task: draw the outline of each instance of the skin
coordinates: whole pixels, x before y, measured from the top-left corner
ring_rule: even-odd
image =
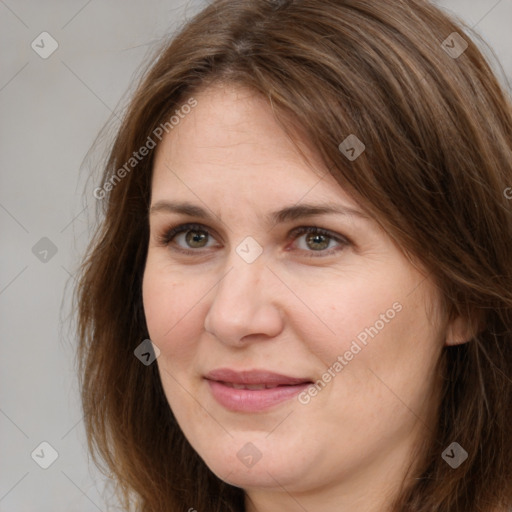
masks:
[[[265,215],[288,205],[328,202],[363,212],[359,204],[338,185],[305,139],[296,140],[309,159],[305,160],[279,126],[266,99],[239,86],[212,86],[194,95],[198,104],[161,142],[154,165],[151,207],[162,201],[187,201],[208,210],[214,218],[208,220],[155,208],[150,212],[150,239],[143,284],[143,301],[150,336],[161,352],[157,362],[167,400],[189,442],[218,477],[245,490],[247,511],[386,511],[418,447],[434,421],[433,406],[437,400],[435,364],[446,341],[463,342],[464,332],[458,320],[443,330],[436,288],[418,266],[413,266],[375,220],[366,216],[326,214],[270,225]],[[350,348],[352,341],[398,302],[402,309],[305,405],[294,398],[261,413],[227,411],[213,397],[203,375],[216,368],[261,369],[316,381]],[[169,228],[189,222],[200,223],[209,235],[203,246],[190,245],[182,232],[166,245],[159,239]],[[327,237],[328,247],[320,251],[308,234],[287,237],[297,226],[319,226],[350,242],[345,245]],[[237,246],[250,235],[264,251],[250,264],[236,252]],[[239,460],[236,453],[249,442],[258,448],[262,458],[249,469]]]

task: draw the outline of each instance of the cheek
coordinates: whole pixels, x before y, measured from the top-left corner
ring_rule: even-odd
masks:
[[[185,356],[193,346],[192,341],[196,339],[202,327],[202,323],[196,319],[201,307],[199,302],[202,295],[199,290],[195,289],[194,280],[187,281],[180,279],[176,272],[162,271],[149,260],[144,275],[142,288],[144,311],[150,338],[160,349],[165,354],[171,352],[175,356]]]
[[[390,431],[412,425],[417,417],[427,418],[428,400],[435,385],[436,375],[434,369],[442,348],[435,318],[430,318],[426,307],[424,290],[418,289],[413,294],[393,293],[382,300],[375,298],[371,306],[361,304],[366,314],[353,322],[346,316],[347,335],[339,345],[337,354],[344,356],[343,368],[338,372],[331,390],[333,397],[345,397],[350,390],[352,407],[347,407],[351,412],[359,411],[360,416],[359,429],[364,425],[374,433],[372,425],[388,425]],[[351,424],[345,416],[346,412],[340,407],[335,414],[338,420]]]
[[[302,333],[306,342],[310,344],[310,349],[320,356],[325,365],[334,362],[338,355],[342,355],[353,346],[354,352],[359,351],[353,342],[357,342],[363,349],[368,346],[372,339],[391,329],[395,323],[399,322],[403,309],[400,288],[394,283],[387,282],[386,277],[382,275],[374,277],[355,273],[351,275],[336,276],[322,283],[321,291],[313,294],[310,291],[318,289],[303,283],[301,290],[303,296],[308,297],[308,303],[312,312],[306,312],[295,318],[300,319]]]
[[[328,370],[337,375],[331,392],[336,392],[348,385],[353,387],[361,398],[381,397],[385,387],[378,377],[405,397],[421,393],[431,384],[432,371],[441,350],[440,336],[436,311],[431,316],[429,306],[436,292],[426,281],[418,286],[424,278],[404,265],[373,276],[353,275],[342,281],[333,279],[324,296],[316,295],[312,299],[329,330],[324,329],[321,343],[308,341],[310,350],[315,353]],[[305,340],[317,340],[311,331]],[[329,374],[324,374],[326,380],[330,379]],[[374,392],[382,387],[379,393]]]

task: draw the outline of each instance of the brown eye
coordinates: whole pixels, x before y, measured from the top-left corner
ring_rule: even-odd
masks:
[[[204,231],[190,230],[185,233],[185,240],[188,245],[193,248],[200,248],[204,247],[208,240],[208,233]]]
[[[329,256],[341,250],[352,244],[347,238],[343,236],[318,227],[310,226],[302,226],[295,229],[290,233],[289,237],[297,240],[296,244],[296,248],[303,252],[308,256],[316,257]]]
[[[172,228],[166,231],[163,235],[159,237],[160,243],[164,246],[174,245],[177,250],[186,252],[189,250],[197,250],[210,247],[213,245],[208,243],[214,240],[209,231],[203,226],[199,224],[184,224]]]
[[[314,250],[325,250],[329,245],[330,237],[322,234],[308,233],[305,239],[307,246]]]

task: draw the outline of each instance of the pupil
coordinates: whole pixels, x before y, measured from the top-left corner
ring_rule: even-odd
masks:
[[[328,241],[326,236],[325,235],[317,234],[310,234],[307,238],[308,242],[312,241],[314,245],[315,244],[319,244],[322,246],[320,247],[316,247],[316,249],[325,249],[328,245]],[[322,241],[323,238],[323,243]]]
[[[201,242],[205,241],[207,237],[205,233],[203,232],[193,231],[189,231],[186,236],[186,240],[188,244],[196,247],[198,246],[202,246]]]

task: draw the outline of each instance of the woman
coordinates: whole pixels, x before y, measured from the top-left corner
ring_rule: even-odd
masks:
[[[305,0],[299,1],[215,0],[183,28],[161,52],[138,87],[113,146],[102,183],[93,194],[105,205],[104,219],[87,253],[79,287],[79,354],[83,400],[90,450],[117,484],[126,509],[148,511],[389,511],[502,512],[512,509],[512,219],[508,191],[512,183],[512,106],[478,49],[461,27],[432,5],[421,0]]]

